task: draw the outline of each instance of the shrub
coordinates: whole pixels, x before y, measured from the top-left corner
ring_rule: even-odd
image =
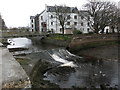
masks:
[[[73,34],[83,34],[83,32],[79,30],[75,30],[74,29]]]
[[[87,34],[94,34],[94,32],[90,32]]]

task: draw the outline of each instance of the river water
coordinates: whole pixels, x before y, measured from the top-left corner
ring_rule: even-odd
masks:
[[[86,57],[83,57],[77,56],[73,54],[68,51],[63,47],[59,47],[40,43],[33,43],[33,41],[29,39],[25,38],[16,38],[12,39],[8,39],[8,42],[11,42],[11,45],[8,46],[9,49],[16,48],[28,48],[25,50],[12,52],[14,56],[15,55],[22,54],[24,53],[28,55],[25,55],[33,60],[36,59],[40,59],[48,61],[56,64],[57,67],[53,68],[49,70],[44,73],[44,80],[47,80],[58,85],[62,88],[70,88],[74,86],[77,87],[89,87],[94,86],[99,88],[101,84],[105,84],[110,86],[113,87],[117,87],[118,85],[118,61],[114,61],[102,60],[97,59],[95,60],[91,58],[91,60],[87,60]],[[37,40],[36,42],[38,42]]]

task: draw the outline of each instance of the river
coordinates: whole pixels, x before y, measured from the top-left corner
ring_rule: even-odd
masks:
[[[11,38],[13,39],[8,39],[8,42],[12,44],[10,45],[8,45],[7,48],[12,49],[23,48],[23,50],[17,51],[13,51],[11,52],[14,56],[19,55],[19,56],[25,54],[25,57],[29,57],[32,60],[40,60],[40,59],[53,63],[51,64],[52,66],[54,62],[54,66],[50,69],[45,72],[43,80],[48,81],[50,81],[50,83],[55,83],[53,84],[59,85],[60,88],[65,88],[78,87],[82,88],[85,87],[89,87],[94,86],[98,88],[100,88],[100,85],[104,85],[103,84],[109,87],[118,87],[118,60],[114,61],[115,60],[106,60],[102,59],[102,60],[92,58],[88,60],[86,57],[83,57],[75,55],[66,50],[65,47],[59,47],[50,45],[46,45],[39,42],[41,41],[32,41],[31,39],[25,38]],[[39,73],[38,75],[36,78],[39,78]],[[39,72],[39,70],[42,68],[39,68],[38,71]],[[39,86],[39,81],[38,84]]]

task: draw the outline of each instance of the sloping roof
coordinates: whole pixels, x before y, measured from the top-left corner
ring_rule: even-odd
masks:
[[[44,10],[39,14],[34,15],[36,16],[30,16],[30,19],[34,19],[42,14],[45,10]]]
[[[34,19],[34,16],[30,16],[30,19]]]
[[[68,13],[78,13],[78,11],[77,7],[68,7],[56,6],[61,8],[65,9],[64,8],[68,11],[70,12]],[[55,6],[47,6],[47,12],[55,12]]]

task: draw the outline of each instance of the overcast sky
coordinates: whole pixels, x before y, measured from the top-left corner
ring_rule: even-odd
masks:
[[[78,7],[78,9],[82,7],[82,5],[86,3],[88,1],[86,0],[1,0],[0,3],[0,12],[5,22],[8,27],[15,27],[24,26],[28,26],[30,22],[30,16],[32,16],[33,14],[33,16],[42,12],[45,8],[45,4],[49,5],[53,5],[52,6],[56,4],[56,5],[60,5],[64,4],[71,7]],[[120,0],[112,0],[116,2],[120,1]]]

